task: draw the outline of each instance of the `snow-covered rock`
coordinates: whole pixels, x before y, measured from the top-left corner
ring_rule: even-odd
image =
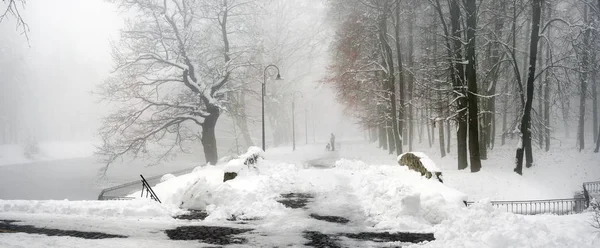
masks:
[[[160,180],[160,182],[164,182],[174,178],[177,177],[172,174],[166,174],[162,176]]]

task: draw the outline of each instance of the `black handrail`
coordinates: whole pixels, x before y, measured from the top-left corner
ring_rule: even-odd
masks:
[[[140,177],[142,178],[142,186],[141,197],[145,196],[144,195],[144,189],[146,189],[146,196],[147,198],[149,194],[150,196],[150,198],[160,203],[162,203],[151,187],[143,176],[140,173]]]

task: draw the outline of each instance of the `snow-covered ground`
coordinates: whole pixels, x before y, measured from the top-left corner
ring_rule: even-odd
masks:
[[[243,235],[249,240],[244,246],[301,246],[307,242],[301,233],[308,230],[331,233],[399,231],[420,232],[433,232],[436,240],[428,243],[414,244],[383,243],[378,245],[429,247],[600,247],[600,237],[597,230],[590,225],[591,213],[563,216],[546,215],[522,216],[496,210],[484,200],[517,199],[568,198],[579,188],[582,182],[600,179],[599,155],[592,153],[578,153],[569,149],[557,150],[550,153],[536,152],[536,167],[524,170],[523,178],[512,172],[513,151],[509,146],[496,148],[483,163],[483,170],[475,174],[457,170],[453,154],[440,159],[435,148],[420,147],[444,173],[445,184],[423,178],[417,173],[397,165],[395,156],[376,148],[374,144],[358,141],[341,142],[340,151],[326,152],[323,144],[297,146],[297,151],[292,152],[290,147],[270,148],[256,167],[241,166],[241,161],[234,160],[227,164],[198,168],[189,174],[170,178],[153,188],[164,204],[142,199],[131,201],[30,201],[0,200],[0,220],[21,220],[17,224],[68,230],[92,231],[130,236],[124,239],[87,240],[69,237],[51,237],[35,234],[0,233],[0,247],[136,247],[141,246],[198,247],[198,241],[170,241],[163,230],[184,225],[234,225],[229,219],[253,219],[243,227],[253,229],[252,233]],[[305,193],[314,196],[305,209],[289,209],[277,201],[285,193]],[[170,217],[182,212],[179,207],[205,209],[209,215],[203,222],[175,220]],[[325,222],[311,218],[310,214],[341,216],[351,221],[344,225]],[[240,168],[239,178],[223,183],[223,171]],[[376,245],[368,242],[344,239],[341,244],[351,247]],[[466,208],[461,201],[465,199],[483,201]],[[0,172],[0,182],[8,179]],[[6,184],[19,184],[19,178]]]

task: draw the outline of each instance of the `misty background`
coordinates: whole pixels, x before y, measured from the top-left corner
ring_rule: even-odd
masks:
[[[31,138],[37,142],[50,141],[75,141],[100,142],[97,132],[103,118],[114,108],[109,101],[101,102],[95,91],[109,77],[114,65],[111,55],[111,42],[117,41],[127,13],[121,13],[114,4],[101,0],[78,1],[74,0],[45,1],[40,0],[29,0],[21,12],[29,27],[29,40],[17,30],[13,19],[8,19],[0,25],[0,46],[4,55],[0,59],[0,77],[2,81],[2,107],[8,109],[10,122],[16,125],[17,137],[9,143],[24,143]],[[353,120],[346,118],[336,101],[330,88],[319,82],[325,72],[327,64],[325,49],[329,46],[326,39],[318,39],[312,54],[293,61],[282,61],[280,65],[283,81],[274,82],[296,91],[302,92],[304,97],[296,99],[297,136],[298,142],[305,140],[305,113],[308,113],[308,130],[309,140],[326,140],[332,132],[344,136],[363,137],[363,133],[356,134]],[[240,150],[235,148],[236,138],[230,116],[225,112],[219,117],[217,136],[220,155],[226,155]],[[320,22],[326,9],[321,1],[316,1],[318,11],[302,17],[301,21],[295,22],[296,27],[289,26],[283,27],[265,23],[273,32],[270,37],[281,39],[278,35],[287,31],[310,30],[313,23]],[[260,104],[255,101],[247,108],[250,130],[254,142],[260,145]],[[275,1],[272,7],[284,11],[308,5],[304,3],[290,4]],[[290,12],[279,12],[280,16],[275,15],[271,18],[286,16]],[[273,138],[267,135],[268,142]],[[267,121],[267,133],[270,127]]]

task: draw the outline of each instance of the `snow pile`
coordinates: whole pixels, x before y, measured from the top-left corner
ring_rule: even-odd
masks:
[[[214,219],[223,220],[235,216],[241,218],[262,218],[268,215],[277,214],[283,214],[280,210],[284,210],[284,206],[275,201],[278,196],[277,189],[278,173],[271,173],[269,167],[277,167],[277,170],[287,168],[294,168],[296,166],[269,162],[259,159],[252,165],[245,165],[244,162],[255,155],[262,156],[262,151],[257,147],[250,147],[248,152],[230,161],[224,165],[197,167],[191,173],[179,176],[157,184],[153,189],[163,203],[174,205],[186,209],[199,209],[206,210],[209,214],[208,220]],[[223,176],[225,171],[239,173],[237,178],[223,183]],[[140,192],[134,192],[129,197],[139,197]],[[259,171],[268,173],[262,176]]]
[[[581,229],[581,226],[571,226],[566,223],[556,223],[555,227],[542,222],[528,220],[527,217],[501,211],[493,208],[489,202],[482,202],[475,204],[467,209],[459,209],[440,224],[434,227],[435,240],[426,244],[425,247],[546,247],[594,247],[593,240],[588,237],[581,236],[582,232],[574,236],[567,234],[565,236],[565,231],[572,228]],[[538,216],[536,218],[550,218],[553,216]],[[585,220],[578,224],[585,225]]]
[[[53,200],[31,201],[21,200],[0,200],[0,213],[17,213],[40,214],[55,214],[66,215],[89,216],[112,217],[169,217],[183,211],[170,205],[160,204],[152,200],[146,199],[138,199],[128,201],[71,201],[65,200],[61,201]]]
[[[321,209],[340,203],[347,204],[348,199],[353,199],[354,209],[360,209],[352,216],[345,216],[351,219],[363,219],[377,229],[391,229],[405,231],[417,231],[430,230],[432,226],[441,222],[458,209],[465,208],[463,201],[467,199],[464,194],[448,187],[435,180],[426,179],[416,172],[410,170],[406,167],[395,165],[368,165],[361,161],[353,160],[338,160],[332,169],[317,169],[260,159],[254,168],[243,165],[244,155],[237,159],[231,160],[227,165],[199,167],[191,173],[168,180],[153,187],[158,196],[163,202],[191,209],[205,209],[209,213],[208,220],[223,220],[235,216],[241,218],[261,218],[281,216],[290,213],[283,205],[277,202],[281,194],[290,193],[309,193],[315,195],[315,201],[326,201]],[[233,180],[223,182],[223,172],[235,169],[241,173]],[[137,197],[140,193],[130,195]]]
[[[261,148],[253,146],[249,147],[247,152],[239,156],[238,158],[229,160],[224,168],[225,172],[234,172],[239,175],[243,175],[249,173],[256,172],[257,167],[256,165],[260,159],[264,158],[264,153]]]
[[[463,201],[467,199],[466,195],[435,180],[423,178],[418,172],[410,170],[406,167],[397,165],[391,166],[384,165],[380,166],[368,166],[362,162],[346,160],[336,162],[336,168],[354,170],[352,184],[367,217],[367,221],[377,229],[392,229],[406,231],[417,231],[426,229],[448,218],[458,209],[465,208]]]
[[[166,174],[164,175],[160,178],[160,182],[164,182],[174,178],[177,177],[172,174]]]

